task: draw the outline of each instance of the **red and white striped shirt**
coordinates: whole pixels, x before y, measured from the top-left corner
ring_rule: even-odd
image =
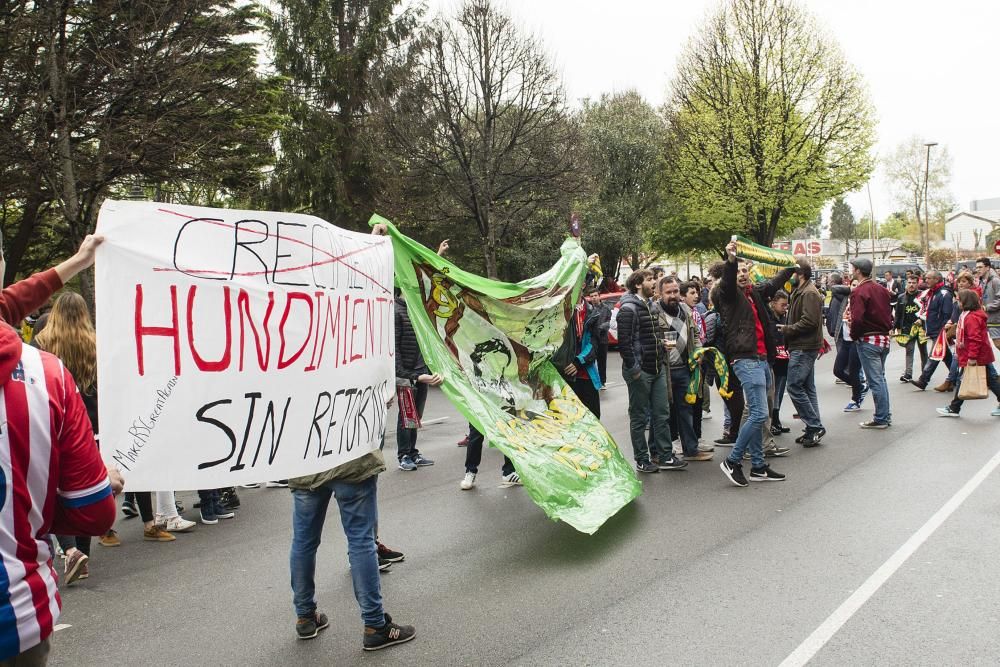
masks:
[[[860,340],[875,346],[886,348],[890,347],[890,336],[883,334],[871,334],[863,336]]]
[[[76,535],[102,534],[114,521],[114,503],[106,468],[100,457],[86,411],[73,378],[56,357],[21,343],[14,332],[0,325],[0,511],[0,660],[10,658],[44,641],[51,634],[61,609],[48,534],[53,533]]]

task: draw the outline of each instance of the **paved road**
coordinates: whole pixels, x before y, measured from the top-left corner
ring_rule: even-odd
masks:
[[[236,520],[199,528],[169,544],[143,543],[138,520],[120,521],[121,549],[95,548],[90,579],[63,591],[65,628],[55,634],[51,664],[56,665],[395,665],[620,664],[775,665],[785,659],[1000,451],[1000,420],[987,416],[993,402],[969,403],[961,421],[935,417],[940,396],[893,383],[894,427],[886,432],[860,431],[856,424],[871,413],[843,414],[848,391],[833,384],[829,356],[819,363],[820,398],[828,433],[821,448],[805,450],[794,444],[792,456],[773,463],[789,480],[737,489],[727,483],[715,463],[692,463],[687,470],[643,477],[644,494],[591,537],[547,520],[520,489],[499,489],[500,453],[488,449],[475,491],[459,491],[464,451],[454,446],[466,426],[439,393],[431,396],[426,418],[447,418],[421,432],[421,450],[438,464],[408,474],[391,468],[380,480],[381,531],[385,542],[406,552],[407,559],[382,577],[387,609],[400,621],[417,625],[418,635],[412,644],[363,655],[358,611],[351,590],[343,535],[333,514],[320,553],[318,596],[333,625],[314,641],[296,641],[288,580],[290,496],[286,490],[241,491],[243,506]],[[818,651],[812,665],[928,665],[995,664],[1000,651],[998,588],[994,563],[1000,542],[1000,473],[992,473]],[[603,396],[604,423],[629,455],[625,387],[617,383]],[[898,377],[903,356],[896,349],[890,359],[890,377]],[[713,438],[721,428],[721,410],[704,427]],[[195,498],[187,493],[178,495],[189,507]]]

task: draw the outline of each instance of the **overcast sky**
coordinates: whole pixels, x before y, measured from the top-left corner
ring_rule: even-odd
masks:
[[[964,210],[972,199],[1000,197],[1000,45],[1000,0],[804,0],[805,5],[834,39],[867,82],[878,120],[878,154],[883,155],[912,134],[947,145],[953,160],[951,196]],[[654,105],[662,104],[681,48],[718,3],[713,0],[495,0],[508,8],[521,24],[541,38],[562,74],[571,101],[635,87]],[[881,220],[898,208],[878,169],[871,182],[876,219]],[[858,217],[868,211],[868,197],[862,192],[847,197]],[[428,0],[432,14],[459,6],[457,0]]]

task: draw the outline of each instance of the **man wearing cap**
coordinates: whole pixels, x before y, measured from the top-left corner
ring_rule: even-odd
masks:
[[[850,336],[856,343],[862,367],[874,399],[875,411],[873,419],[859,424],[863,429],[887,429],[891,424],[891,415],[889,395],[885,377],[885,360],[889,353],[890,335],[894,320],[891,304],[892,294],[887,290],[871,279],[872,263],[869,259],[859,258],[852,261],[853,278],[860,283],[850,293]]]

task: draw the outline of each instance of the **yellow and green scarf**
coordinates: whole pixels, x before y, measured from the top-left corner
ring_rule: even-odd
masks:
[[[694,352],[689,358],[689,369],[691,374],[687,392],[685,396],[686,402],[693,405],[697,402],[702,380],[701,362],[707,353],[711,353],[716,373],[719,378],[719,393],[723,399],[730,399],[734,393],[729,388],[729,368],[724,355],[715,347],[704,347]]]

